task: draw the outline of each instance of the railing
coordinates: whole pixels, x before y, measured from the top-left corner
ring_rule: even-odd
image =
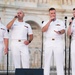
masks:
[[[2,59],[0,63],[0,71],[4,71],[2,70],[6,71],[7,67],[7,57],[8,56],[4,55],[4,52],[2,58]]]
[[[44,3],[48,4],[47,3],[49,4],[54,3],[59,4],[63,5],[62,4],[66,5],[64,4],[69,5],[75,4],[75,1],[73,0],[0,0],[0,3],[7,4],[11,4],[17,2],[25,2],[38,3]]]
[[[41,53],[40,49],[32,49],[34,50],[30,50],[30,58],[31,56],[30,61],[30,67],[33,68],[40,68],[41,66]],[[0,65],[0,71],[6,71],[7,69],[7,61],[8,61],[8,70],[10,71],[14,71],[15,70],[14,67],[13,63],[11,50],[9,50],[8,56],[8,60],[7,60],[7,56],[6,55],[5,58],[3,54],[3,59]]]
[[[41,68],[41,50],[39,49],[37,49],[33,48],[35,49],[30,50],[30,67],[33,68]],[[6,71],[7,71],[7,62],[8,60],[8,71],[12,71],[11,72],[15,70],[13,63],[12,57],[11,50],[9,50],[9,58],[8,56],[9,60],[8,59],[7,61],[7,56],[4,57],[3,55],[3,60],[1,64],[0,65],[0,72],[3,71],[1,72]],[[54,56],[51,63],[51,69],[54,68],[55,68]],[[66,61],[68,62],[68,60]],[[68,65],[68,63],[66,64]],[[67,52],[68,54],[68,51]],[[67,59],[68,59],[68,58],[67,57]],[[42,63],[42,65],[43,65],[43,64]]]
[[[41,53],[39,49],[37,49],[33,48],[35,49],[30,49],[29,53],[30,51],[30,67],[33,68],[40,68],[41,64]],[[12,71],[14,70],[14,66],[13,63],[11,50],[9,50],[9,70]]]
[[[35,49],[30,50],[30,67],[33,68],[41,68],[41,60],[42,62],[41,57],[41,49],[33,48]],[[1,72],[7,71],[7,61],[8,61],[8,69],[9,72],[13,72],[15,69],[13,63],[11,50],[9,50],[8,60],[7,59],[7,56],[4,57],[4,54],[3,56],[3,60],[1,64],[0,65],[0,72],[3,71]],[[51,66],[53,67],[54,65],[54,61],[53,59]],[[43,65],[43,64],[42,63],[42,65]]]

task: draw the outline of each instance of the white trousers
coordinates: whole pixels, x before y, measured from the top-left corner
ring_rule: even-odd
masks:
[[[72,75],[75,75],[75,40],[72,40],[71,45],[71,56],[72,68]]]
[[[44,57],[45,55],[44,66],[44,75],[50,75],[50,66],[52,53],[54,52],[54,57],[56,65],[57,73],[57,75],[64,75],[64,71],[63,64],[64,66],[63,62],[64,54],[64,49],[62,41],[58,40],[57,41],[55,40],[46,40],[45,44],[44,45],[44,52],[45,50],[44,54],[45,53]]]
[[[12,40],[11,43],[10,48],[12,52],[13,60],[15,68],[29,68],[29,55],[28,46],[24,44],[24,41],[20,42],[17,41],[19,40]]]
[[[3,51],[5,50],[3,50],[4,48],[3,42],[0,42],[0,64],[2,61]]]

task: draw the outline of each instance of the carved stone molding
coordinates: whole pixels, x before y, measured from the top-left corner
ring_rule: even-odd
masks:
[[[53,7],[58,8],[62,8],[61,5],[62,5],[62,1],[60,0],[51,0],[50,2],[50,6]]]

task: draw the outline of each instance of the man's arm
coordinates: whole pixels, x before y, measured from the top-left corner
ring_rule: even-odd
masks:
[[[63,29],[59,31],[58,30],[59,34],[64,34],[65,32],[65,30]]]
[[[42,32],[46,32],[48,29],[50,24],[54,19],[54,17],[51,17],[47,24],[42,28]]]
[[[4,53],[7,54],[8,52],[8,38],[4,38],[4,45],[5,45],[4,49]]]
[[[27,36],[30,38],[28,38],[29,44],[33,39],[33,34]]]
[[[53,30],[58,34],[64,34],[65,32],[65,30],[63,29],[59,31]]]
[[[49,20],[49,22],[42,28],[42,32],[46,32],[48,29],[51,22],[51,20]]]
[[[13,17],[15,18],[7,24],[7,29],[11,29],[12,26],[17,17]]]
[[[71,25],[70,25],[67,31],[67,35],[70,36],[71,36],[72,32],[71,34]]]
[[[30,43],[31,43],[31,42],[33,39],[33,34],[29,35],[28,36],[28,40],[25,41],[24,44],[27,45]]]
[[[70,23],[67,31],[67,35],[70,36],[71,36],[72,32],[71,33],[71,28],[73,20],[71,19],[69,23]]]

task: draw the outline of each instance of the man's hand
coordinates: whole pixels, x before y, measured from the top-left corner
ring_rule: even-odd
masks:
[[[14,18],[18,18],[18,14],[14,16]]]
[[[74,17],[72,17],[69,23],[69,25],[71,25],[74,19]]]
[[[4,51],[5,56],[8,52],[8,48],[5,48]]]
[[[51,17],[50,20],[50,22],[54,20],[55,18],[56,17]]]
[[[61,32],[59,31],[54,30],[54,32],[58,33],[56,34],[61,34]]]
[[[24,42],[25,45],[28,45],[29,43],[28,39],[27,41],[26,39]]]

